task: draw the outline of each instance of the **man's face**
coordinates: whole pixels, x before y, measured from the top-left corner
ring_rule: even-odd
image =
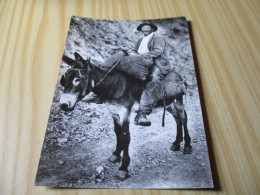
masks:
[[[153,32],[153,28],[152,30],[151,26],[147,25],[144,25],[141,29],[142,32],[144,36],[147,36]]]

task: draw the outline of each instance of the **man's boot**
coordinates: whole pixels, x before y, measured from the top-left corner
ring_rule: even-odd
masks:
[[[151,124],[151,121],[146,118],[146,113],[142,111],[138,111],[134,121],[135,125],[148,126],[152,125]]]

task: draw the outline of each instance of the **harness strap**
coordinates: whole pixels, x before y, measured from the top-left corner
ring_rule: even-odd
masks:
[[[163,104],[164,110],[163,108],[162,122],[162,127],[166,126],[165,125],[165,121],[166,107],[165,97],[166,95],[164,91],[163,92]]]
[[[98,82],[91,90],[92,92],[94,88],[95,88],[102,83],[109,73],[111,73],[116,67],[122,59],[124,56],[123,56],[119,58],[112,67],[113,68],[110,68],[108,72],[104,75],[102,79],[98,81]]]
[[[166,107],[166,100],[165,102],[166,95],[164,87],[164,85],[162,86],[163,90],[163,108],[162,123],[162,127],[166,126],[165,125],[165,121]],[[162,81],[163,83],[163,80]]]
[[[81,71],[83,69],[77,69],[78,74],[79,74],[81,86],[82,88],[82,94],[81,94],[83,98],[86,94],[87,86],[88,86],[89,76],[88,76],[90,71],[88,70],[87,70],[85,75],[83,75]],[[85,69],[84,70],[85,72]]]

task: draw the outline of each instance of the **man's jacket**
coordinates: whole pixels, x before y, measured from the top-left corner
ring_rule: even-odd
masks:
[[[141,54],[142,55],[148,58],[152,58],[153,59],[155,64],[160,70],[162,74],[168,74],[171,69],[170,63],[168,57],[166,49],[167,44],[163,38],[155,35],[153,35],[150,39],[148,43],[148,46],[149,52]],[[142,40],[142,39],[143,38],[139,39],[134,48],[133,51],[137,53],[137,52]]]

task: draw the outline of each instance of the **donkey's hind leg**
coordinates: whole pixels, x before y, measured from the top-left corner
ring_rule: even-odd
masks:
[[[184,149],[183,153],[186,154],[191,154],[192,152],[192,146],[190,145],[191,139],[188,131],[187,124],[187,114],[185,110],[183,110],[183,120],[182,124],[183,122],[184,132],[184,138],[185,142]]]
[[[185,143],[184,145],[184,149],[183,153],[186,154],[190,154],[192,152],[192,148],[190,144],[191,140],[188,130],[187,125],[187,114],[184,108],[183,99],[183,97],[181,96],[177,98],[174,103],[174,107],[175,107],[177,111],[179,116],[184,129],[184,139]]]
[[[181,121],[180,116],[179,116],[177,111],[173,104],[171,104],[167,109],[167,110],[174,118],[176,122],[177,127],[177,131],[176,138],[172,145],[170,149],[173,151],[179,151],[180,149],[180,144],[183,140],[182,125]]]
[[[184,108],[182,96],[181,96],[177,98],[176,99],[173,104],[167,110],[172,114],[176,121],[177,125],[177,133],[176,140],[173,144],[172,149],[175,150],[180,149],[180,142],[184,141],[183,140],[182,127],[183,125],[184,133],[184,139],[185,141],[183,154],[190,154],[192,150],[192,148],[190,144],[191,138],[190,138],[187,126],[187,116],[186,112]]]

